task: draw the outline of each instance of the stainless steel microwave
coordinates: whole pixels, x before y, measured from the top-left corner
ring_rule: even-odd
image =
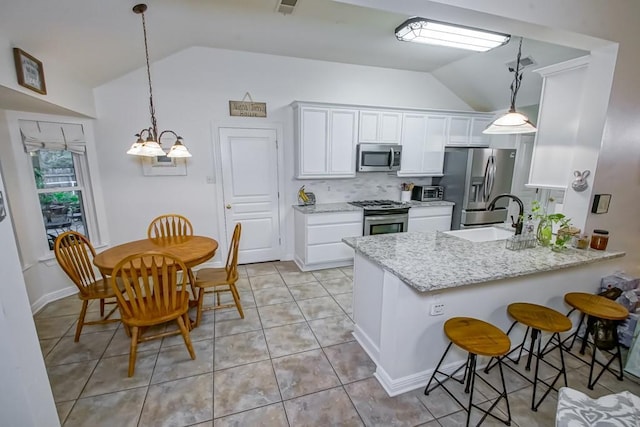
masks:
[[[397,144],[363,144],[357,144],[357,163],[356,168],[357,172],[396,171],[400,169],[401,163],[402,146]]]

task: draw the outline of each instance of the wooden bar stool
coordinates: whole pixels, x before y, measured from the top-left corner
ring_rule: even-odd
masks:
[[[572,325],[570,320],[562,314],[550,308],[535,304],[518,302],[508,305],[507,312],[515,320],[507,332],[508,336],[516,324],[520,323],[527,328],[521,344],[510,351],[505,358],[517,365],[521,358],[528,336],[530,336],[530,344],[528,349],[527,362],[525,367],[526,371],[530,371],[532,358],[535,354],[536,360],[533,381],[507,363],[506,366],[533,384],[533,390],[531,408],[535,412],[551,390],[555,389],[555,385],[559,378],[563,376],[565,386],[568,386],[560,333],[569,331]],[[548,366],[558,371],[553,381],[549,383],[538,377],[540,360]],[[557,366],[544,359],[545,355],[558,348],[561,366]],[[536,394],[538,383],[544,384],[547,389],[536,403]],[[542,349],[542,332],[553,334]],[[493,368],[492,359],[485,369],[486,374]],[[517,358],[513,360],[510,356],[517,352]],[[536,352],[535,347],[536,341],[538,343]],[[551,348],[547,349],[550,344],[554,344]]]
[[[590,364],[590,372],[588,382],[588,388],[592,391],[595,384],[605,371],[608,371],[615,375],[621,382],[623,379],[623,371],[621,353],[617,332],[617,325],[613,325],[612,332],[613,347],[616,351],[596,346],[596,336],[603,331],[599,330],[601,326],[600,320],[605,320],[616,322],[625,320],[629,314],[627,309],[621,305],[607,298],[597,295],[576,292],[566,294],[564,298],[565,302],[572,308],[567,315],[568,316],[575,310],[579,310],[582,314],[577,328],[573,335],[566,340],[571,339],[571,343],[567,349],[570,351],[586,315],[587,317],[587,324],[580,349],[580,353],[584,356],[590,332],[594,337],[593,341],[592,356]],[[596,348],[611,355],[611,358],[605,363],[596,360]],[[596,363],[603,368],[594,380],[593,375],[594,367]],[[610,367],[614,360],[618,360],[619,373],[612,371]],[[580,360],[582,359],[574,355]]]
[[[481,424],[488,415],[508,425],[512,422],[506,387],[502,368],[501,357],[509,351],[511,344],[510,340],[506,334],[496,327],[486,322],[477,319],[464,317],[455,317],[446,321],[444,325],[444,331],[450,342],[434,371],[423,393],[427,395],[441,385],[445,390],[467,413],[466,426],[469,426],[471,409],[475,408],[484,414],[477,425]],[[502,391],[498,389],[476,373],[477,355],[495,357],[499,368],[502,385]],[[488,410],[483,409],[473,403],[473,394],[476,376],[491,388],[499,394],[498,398],[494,401]],[[440,367],[453,343],[469,353],[466,363],[456,369],[453,373],[449,374],[439,371]],[[469,393],[469,400],[467,406],[459,401],[445,385],[450,378],[462,384],[466,382],[465,393]],[[508,419],[504,420],[491,413],[501,399],[505,399]],[[465,371],[461,380],[454,377],[463,367]],[[442,380],[437,378],[437,374],[445,376]],[[430,388],[431,383],[434,379],[437,384]]]

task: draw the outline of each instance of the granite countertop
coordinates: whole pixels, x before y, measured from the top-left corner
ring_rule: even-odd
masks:
[[[292,205],[294,209],[306,214],[323,213],[339,212],[362,211],[362,208],[357,206],[351,205],[345,202],[340,203],[325,203],[312,205],[302,206],[296,205]]]
[[[340,203],[324,203],[313,205],[302,206],[298,205],[292,205],[294,209],[306,214],[339,212],[360,211],[363,209],[345,202]],[[428,202],[411,201],[403,203],[404,206],[415,207],[423,207],[446,206],[453,206],[455,203],[447,201],[434,201]]]
[[[392,273],[417,290],[423,292],[433,291],[536,273],[561,269],[624,256],[625,252],[612,252],[567,248],[560,252],[553,252],[549,248],[539,246],[535,248],[514,251],[506,249],[504,240],[484,242],[473,242],[439,232],[408,232],[349,238],[344,238],[343,242],[352,247],[360,254]]]

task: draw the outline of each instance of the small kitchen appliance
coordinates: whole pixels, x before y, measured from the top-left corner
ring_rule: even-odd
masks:
[[[357,159],[356,172],[384,172],[400,170],[402,150],[402,146],[397,144],[374,144],[365,143],[357,145]]]
[[[443,200],[444,194],[444,188],[441,186],[423,186],[419,185],[413,187],[411,198],[412,200],[423,201],[439,201]]]
[[[408,215],[409,207],[400,202],[388,200],[366,200],[362,201],[357,201],[349,202],[350,204],[363,208],[363,235],[371,235],[401,232],[406,232],[408,225]]]

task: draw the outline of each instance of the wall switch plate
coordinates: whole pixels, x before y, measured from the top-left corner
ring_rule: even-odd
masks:
[[[431,305],[430,310],[430,315],[433,316],[443,315],[445,306],[444,303],[435,303]]]

